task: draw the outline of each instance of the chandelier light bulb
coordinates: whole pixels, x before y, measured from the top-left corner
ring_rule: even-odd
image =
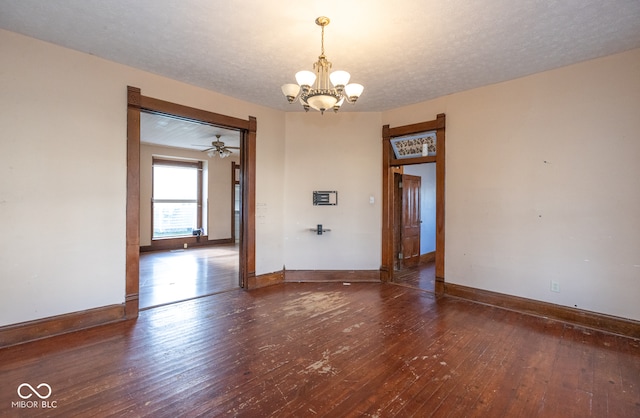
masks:
[[[300,86],[297,84],[286,84],[282,86],[282,91],[285,96],[289,102],[289,103],[293,103],[298,95],[300,91]]]
[[[297,82],[299,86],[306,86],[310,87],[314,85],[316,78],[316,74],[310,71],[304,70],[296,73],[295,77]]]
[[[339,70],[331,73],[330,76],[331,83],[337,88],[340,87],[344,88],[348,83],[350,78],[350,74],[345,71]]]
[[[363,91],[364,87],[360,84],[354,83],[352,83],[345,86],[345,93],[347,97],[350,102],[354,102],[359,98]]]

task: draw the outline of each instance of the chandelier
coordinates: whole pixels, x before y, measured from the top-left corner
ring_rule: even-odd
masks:
[[[337,112],[345,101],[354,104],[362,93],[364,86],[354,83],[348,84],[350,77],[349,72],[338,70],[329,74],[332,64],[326,58],[324,48],[324,29],[331,21],[326,17],[318,17],[314,22],[322,28],[321,43],[321,54],[313,65],[314,71],[299,71],[294,75],[298,84],[286,84],[282,86],[282,91],[289,103],[294,103],[298,98],[306,112],[311,108],[319,111],[323,114],[325,110],[332,109]]]

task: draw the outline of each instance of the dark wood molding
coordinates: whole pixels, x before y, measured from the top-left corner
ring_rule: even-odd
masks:
[[[280,270],[275,272],[254,276],[248,279],[247,286],[248,289],[255,289],[273,285],[283,283],[284,281],[284,270]]]
[[[393,265],[393,270],[398,272],[402,267],[402,261],[398,253],[402,247],[402,223],[403,207],[402,209],[403,198],[401,186],[403,173],[403,168],[401,165],[398,170],[392,168],[393,184],[393,190],[391,194],[393,197],[393,221],[392,225],[393,243],[392,249]]]
[[[127,166],[126,217],[126,256],[125,300],[129,302],[125,304],[127,318],[135,318],[138,314],[138,302],[130,303],[139,293],[139,265],[140,227],[140,105],[142,98],[140,89],[129,86],[127,96],[128,100],[127,107]]]
[[[396,127],[390,129],[390,137],[396,137],[409,135],[422,132],[439,130],[440,129],[445,129],[445,114],[438,114],[434,120]]]
[[[436,156],[436,246],[435,273],[436,279],[441,279],[441,283],[444,282],[445,276],[445,170],[446,152],[445,129],[445,114],[438,114],[435,122],[437,126],[436,135],[436,147],[437,151]],[[442,293],[444,289],[438,289],[438,282],[436,282],[436,293]]]
[[[239,169],[240,165],[235,162],[236,161],[231,161],[231,239],[234,243],[238,237],[236,237],[236,226],[235,211],[236,189],[236,185],[240,185],[239,179],[236,173]]]
[[[394,174],[397,166],[436,162],[436,239],[435,270],[436,274],[435,293],[444,293],[445,255],[445,166],[446,159],[445,136],[446,117],[443,113],[437,115],[435,120],[397,127],[383,126],[382,131],[382,231],[382,243],[380,277],[381,281],[393,281],[395,259],[397,252],[394,231],[396,221],[394,217]],[[395,159],[391,144],[391,138],[428,131],[436,131],[436,157],[423,157],[408,159]]]
[[[151,113],[155,113],[167,115],[173,117],[183,118],[192,121],[199,121],[222,127],[231,128],[242,130],[248,129],[248,121],[233,117],[219,114],[204,110],[199,109],[145,96],[141,96],[139,107]]]
[[[137,318],[139,311],[139,292],[134,293],[136,294],[131,294],[126,296],[125,303],[125,319],[133,319]]]
[[[433,252],[425,253],[426,254],[421,254],[420,259],[420,263],[427,263],[434,262],[436,253],[434,250]]]
[[[379,280],[384,283],[388,282],[391,280],[392,276],[392,270],[391,272],[388,266],[381,266],[379,270]]]
[[[103,307],[71,313],[0,327],[0,348],[21,344],[28,342],[85,329],[109,323],[117,322],[126,319],[126,305],[111,305]]]
[[[380,276],[381,272],[378,270],[286,270],[284,273],[284,282],[380,282]]]
[[[241,196],[240,265],[240,287],[244,288],[248,288],[248,278],[255,278],[255,266],[256,262],[255,251],[255,214],[256,200],[255,196],[256,174],[256,145],[257,119],[254,117],[249,117],[247,129],[243,131],[241,139],[240,189]]]
[[[382,244],[381,255],[380,280],[383,282],[393,281],[394,259],[394,212],[394,201],[393,197],[394,181],[394,172],[390,164],[393,154],[390,141],[391,138],[389,125],[384,125],[382,131],[382,223],[381,240]]]
[[[140,246],[140,252],[145,252],[171,250],[184,249],[185,242],[189,248],[196,248],[220,245],[229,245],[234,243],[232,238],[209,240],[207,236],[201,236],[198,241],[198,237],[192,236],[187,237],[164,239],[152,241],[152,244],[147,246]]]
[[[192,168],[202,170],[203,168],[203,161],[197,161],[177,159],[168,159],[152,156],[152,166],[156,166],[183,167]]]
[[[396,159],[392,157],[389,163],[393,166],[406,165],[410,165],[428,163],[432,163],[436,162],[437,157],[433,156],[421,157],[401,159]]]
[[[485,290],[449,283],[445,283],[444,287],[446,295],[465,299],[532,315],[544,317],[616,334],[633,338],[640,339],[640,322],[628,319],[545,302]]]

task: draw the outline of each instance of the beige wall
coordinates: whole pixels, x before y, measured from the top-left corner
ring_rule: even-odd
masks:
[[[358,113],[322,114],[316,113],[288,113],[286,117],[286,153],[284,227],[285,265],[288,270],[307,270],[311,269],[328,270],[357,269],[376,270],[380,268],[381,246],[381,122],[379,113]],[[339,203],[335,206],[314,206],[312,201],[313,191],[337,190]],[[320,237],[309,230],[319,224],[331,230]],[[369,203],[372,196],[375,203]]]
[[[383,123],[397,126],[435,118],[437,113],[447,113],[446,219],[446,281],[453,283],[640,320],[640,184],[640,49],[450,96],[383,113]],[[560,284],[560,293],[549,291],[552,279]]]
[[[140,87],[144,95],[244,119],[254,115],[258,121],[257,148],[257,201],[268,204],[272,210],[265,214],[265,222],[256,230],[257,274],[282,269],[282,245],[272,245],[281,235],[282,226],[283,166],[284,113],[236,100],[219,94],[9,32],[0,30],[0,50],[2,54],[0,91],[0,238],[0,326],[124,302],[125,286],[126,130],[126,89],[128,85]]]

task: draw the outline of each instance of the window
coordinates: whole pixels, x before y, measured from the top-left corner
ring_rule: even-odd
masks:
[[[152,239],[158,239],[191,236],[194,229],[202,228],[202,162],[181,161],[153,159],[153,168],[152,211],[153,232]]]

